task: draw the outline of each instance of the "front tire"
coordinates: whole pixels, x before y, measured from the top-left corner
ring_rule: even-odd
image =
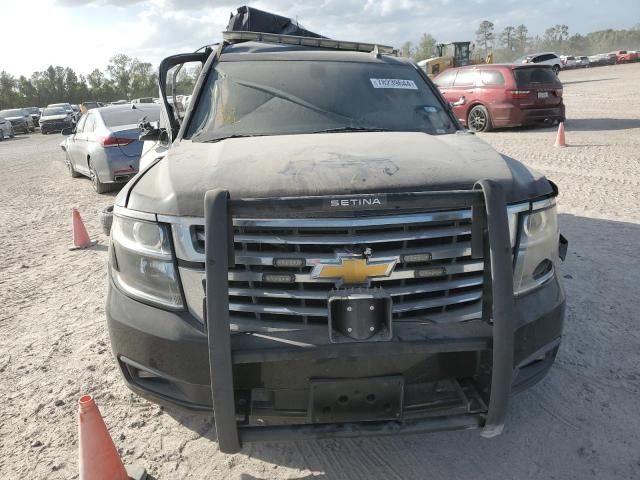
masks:
[[[15,133],[13,129],[13,127],[11,127],[9,135],[9,138],[13,139],[14,137],[15,139]]]
[[[484,106],[480,105],[475,105],[470,111],[468,115],[467,124],[469,129],[475,132],[486,132],[492,129],[491,121],[487,110]]]
[[[558,65],[554,65],[552,68],[552,69],[556,76],[558,76],[560,71],[560,67]]]

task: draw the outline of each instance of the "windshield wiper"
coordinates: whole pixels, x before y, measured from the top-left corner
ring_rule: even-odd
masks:
[[[206,143],[216,143],[227,139],[236,138],[243,138],[260,136],[264,136],[265,135],[253,134],[231,134],[233,135],[229,135],[210,139],[204,140],[201,142]]]
[[[312,132],[313,133],[330,133],[351,132],[388,132],[393,130],[383,128],[371,127],[358,127],[347,126],[343,127],[340,127],[328,129]]]

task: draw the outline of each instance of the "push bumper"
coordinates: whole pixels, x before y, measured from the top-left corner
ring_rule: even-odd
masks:
[[[326,341],[293,342],[273,332],[269,337],[230,333],[226,287],[228,229],[219,227],[228,223],[228,200],[218,191],[209,203],[207,223],[214,219],[218,228],[206,230],[213,236],[207,239],[207,330],[186,312],[171,313],[131,300],[111,285],[107,313],[113,349],[128,385],[135,391],[157,402],[203,411],[214,411],[220,448],[224,452],[238,451],[241,442],[285,438],[391,434],[482,427],[485,437],[501,433],[509,396],[541,379],[552,363],[559,344],[564,314],[564,295],[556,276],[538,290],[514,299],[512,291],[511,260],[506,221],[499,213],[504,210],[504,201],[491,192],[493,185],[488,183],[483,194],[466,195],[477,217],[490,225],[498,222],[499,228],[479,229],[483,239],[472,250],[483,252],[494,273],[490,282],[493,295],[491,322],[480,321],[442,325],[395,325],[393,341],[326,345]],[[321,416],[309,402],[313,386],[309,379],[331,377],[334,384],[328,388],[342,388],[336,378],[353,379],[381,378],[374,386],[383,390],[385,384],[393,383],[393,376],[415,376],[416,367],[423,385],[431,385],[436,392],[441,383],[453,378],[436,412],[415,401],[418,395],[406,388],[403,403],[395,410],[398,418],[359,422],[342,419],[318,421]],[[480,391],[458,379],[475,375],[485,376]],[[289,392],[279,407],[277,398],[283,390]],[[445,405],[451,392],[456,402]],[[265,421],[261,416],[269,417],[268,426],[257,426]],[[265,415],[253,415],[254,406]],[[281,408],[283,404],[293,404],[296,408]],[[302,421],[287,422],[286,416]],[[327,338],[326,325],[321,333]]]

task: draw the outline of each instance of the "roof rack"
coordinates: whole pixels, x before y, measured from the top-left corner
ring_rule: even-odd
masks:
[[[319,38],[276,34],[259,32],[239,31],[223,31],[223,39],[230,43],[234,43],[246,41],[252,41],[268,43],[305,46],[311,47],[370,53],[390,55],[397,55],[398,50],[391,46],[349,41],[341,41],[323,38]]]

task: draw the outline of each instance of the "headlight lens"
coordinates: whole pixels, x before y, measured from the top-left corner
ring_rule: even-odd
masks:
[[[112,243],[113,255],[111,272],[115,284],[123,291],[131,296],[147,302],[175,309],[182,308],[183,304],[177,275],[171,251],[168,227],[155,223],[118,216],[114,216],[112,228]]]
[[[528,291],[547,281],[552,275],[558,260],[558,249],[559,233],[556,206],[552,205],[545,208],[521,215],[520,240],[514,270],[514,294],[520,294]]]

